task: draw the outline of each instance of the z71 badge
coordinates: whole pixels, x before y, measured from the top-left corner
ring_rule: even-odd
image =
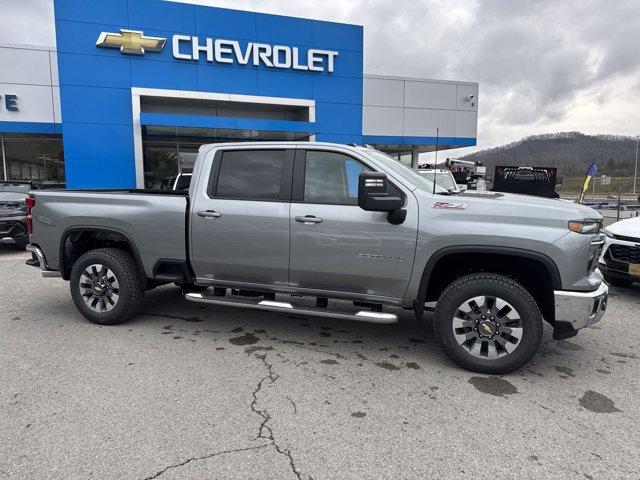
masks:
[[[468,206],[468,204],[467,203],[457,202],[453,202],[435,201],[433,204],[432,208],[445,209],[461,210],[465,210]]]

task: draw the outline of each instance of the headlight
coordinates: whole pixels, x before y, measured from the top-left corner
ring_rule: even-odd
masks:
[[[602,233],[609,238],[614,239],[615,239],[615,235],[612,233],[606,228],[602,230]]]
[[[574,221],[568,221],[568,229],[571,231],[582,234],[590,234],[597,233],[600,229],[602,222],[599,220],[586,219],[588,220]]]

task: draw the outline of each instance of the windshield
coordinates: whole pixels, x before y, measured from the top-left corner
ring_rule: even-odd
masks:
[[[457,185],[452,175],[448,172],[436,172],[435,175],[436,181],[436,185],[445,189],[449,191],[457,191],[458,189]],[[429,180],[433,180],[434,175],[434,171],[422,171],[418,172],[423,176],[427,177]]]
[[[416,185],[420,189],[430,193],[433,192],[433,183],[431,179],[427,178],[411,168],[404,165],[398,161],[380,151],[366,148],[368,149],[362,149],[363,153],[373,158],[383,164],[392,171],[400,176],[408,179]],[[436,193],[448,193],[446,189],[439,187],[436,182]]]

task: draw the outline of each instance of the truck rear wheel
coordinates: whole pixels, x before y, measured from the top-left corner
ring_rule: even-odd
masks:
[[[435,336],[445,352],[452,360],[465,369],[477,372],[491,374],[504,374],[518,369],[528,363],[535,354],[542,340],[542,315],[533,297],[516,281],[506,276],[488,273],[466,275],[454,281],[442,293],[436,305],[434,325]]]
[[[139,270],[134,260],[128,253],[116,248],[102,248],[87,252],[78,259],[73,266],[70,278],[70,286],[72,297],[77,308],[83,316],[93,323],[104,325],[114,325],[125,321],[137,312],[144,298],[144,286],[141,281]]]

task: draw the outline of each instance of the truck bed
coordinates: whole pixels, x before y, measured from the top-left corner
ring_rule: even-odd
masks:
[[[189,194],[188,190],[179,190],[157,189],[48,189],[47,192],[77,193],[114,193],[133,194],[156,195],[183,196],[188,196]]]
[[[118,189],[120,190],[35,190],[30,193],[37,200],[33,209],[33,232],[30,242],[38,245],[44,251],[50,268],[58,270],[60,263],[61,241],[65,240],[69,234],[80,229],[91,229],[108,231],[121,234],[130,240],[139,253],[139,258],[148,277],[152,277],[154,266],[161,260],[186,261],[186,214],[189,202],[188,192],[181,191]]]

